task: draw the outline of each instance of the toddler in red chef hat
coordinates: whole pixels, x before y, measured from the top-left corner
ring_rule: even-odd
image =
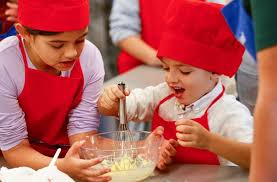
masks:
[[[54,154],[59,147],[62,151],[56,163],[57,168],[79,181],[110,181],[111,177],[102,175],[111,172],[109,168],[96,169],[92,167],[100,163],[103,159],[96,158],[89,160],[80,159],[79,152],[82,142],[79,142],[83,137],[97,133],[100,117],[96,104],[102,88],[104,79],[104,70],[102,57],[98,49],[90,42],[86,38],[89,22],[89,0],[18,0],[18,22],[14,25],[19,34],[0,41],[0,148],[6,161],[11,167],[26,166],[36,169],[48,166]]]
[[[195,164],[226,165],[238,165],[247,169],[250,164],[250,151],[252,139],[252,132],[253,119],[248,109],[233,96],[224,93],[224,87],[221,82],[220,75],[225,75],[231,77],[235,74],[241,62],[244,48],[236,39],[229,28],[221,12],[221,5],[207,2],[184,0],[175,0],[170,4],[165,17],[165,21],[157,55],[161,60],[165,74],[165,83],[141,89],[127,90],[123,93],[114,85],[106,88],[98,102],[100,113],[108,115],[117,115],[118,109],[118,98],[127,98],[127,113],[128,120],[139,121],[145,121],[152,120],[152,130],[162,125],[164,129],[164,135],[167,140],[162,149],[158,168],[163,169],[172,162]]]

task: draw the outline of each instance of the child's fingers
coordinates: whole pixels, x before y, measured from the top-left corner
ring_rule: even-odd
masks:
[[[163,159],[165,158],[162,159],[158,162],[157,167],[158,169],[163,170],[167,168],[167,164],[168,165],[172,163],[172,159],[171,158]]]
[[[178,146],[178,142],[174,139],[170,139],[168,142],[174,147],[177,147]]]
[[[108,99],[105,100],[108,102],[119,102],[119,99],[123,99],[126,98],[126,94],[128,96],[130,93],[129,89],[125,89],[125,93],[124,93],[119,89],[117,85],[114,85],[110,86],[104,89],[103,94],[104,96],[108,98]]]
[[[9,21],[12,22],[16,22],[17,20],[17,18],[10,16],[6,18],[8,22]]]
[[[81,146],[83,145],[85,141],[83,140],[78,142],[73,143],[73,144],[70,148],[66,154],[66,157],[71,157],[72,156],[79,155],[79,151]]]
[[[112,86],[110,90],[111,92],[108,94],[112,94],[117,100],[120,99],[124,99],[126,97],[124,93],[121,91],[117,85],[113,85],[115,86]]]
[[[165,160],[166,159],[162,158],[158,161],[157,167],[162,170],[166,168],[166,165]]]
[[[176,125],[176,131],[181,133],[190,134],[194,132],[194,130],[193,126],[185,125]]]
[[[6,17],[7,16],[14,15],[14,10],[10,9],[7,9],[5,12]]]
[[[129,96],[131,91],[130,90],[129,88],[125,88],[124,94],[127,96]]]
[[[160,158],[158,163],[157,166],[158,169],[162,170],[166,169],[167,165],[171,164],[172,162],[172,156],[175,156],[176,155],[176,151],[175,147],[178,146],[178,142],[176,140],[172,139],[171,139],[167,141],[168,142],[164,144],[162,152],[160,153],[160,157],[158,158]]]
[[[186,142],[187,141],[178,140],[179,145],[181,145],[183,147],[197,147],[196,143],[194,142],[196,141],[192,141]]]
[[[182,125],[186,125],[193,126],[195,123],[195,121],[191,120],[181,119],[183,120],[179,120],[175,122],[176,127],[177,126]]]
[[[95,159],[85,160],[80,160],[78,161],[79,165],[79,166],[81,169],[85,169],[90,168],[96,165],[97,164],[101,163],[103,160],[102,158],[93,158]]]
[[[161,126],[158,127],[153,131],[150,133],[146,140],[146,142],[148,142],[151,146],[151,142],[152,144],[154,140],[154,143],[157,139],[163,137],[164,128]]]
[[[171,157],[172,159],[172,157],[168,151],[166,151],[162,153],[160,158],[161,160],[162,161],[167,164],[170,164],[172,161]]]
[[[165,159],[164,163],[167,165],[171,164],[172,163],[172,159],[173,158],[169,157]]]
[[[195,136],[191,134],[186,134],[178,133],[177,131],[176,136],[178,140],[189,141],[194,141],[195,140]]]
[[[17,9],[18,7],[19,6],[15,3],[8,2],[6,3],[7,7],[14,9]]]
[[[166,150],[161,153],[161,158],[164,159],[168,157],[169,155],[168,150],[167,152]]]
[[[175,156],[176,154],[176,149],[171,145],[169,145],[165,147],[166,150],[164,151],[166,151],[168,156]]]
[[[105,174],[111,172],[111,169],[107,168],[97,169],[90,168],[92,169],[89,169],[83,170],[83,174],[88,177],[97,177]]]
[[[113,102],[119,102],[119,98],[113,90],[115,88],[107,88],[106,90],[105,88],[106,96]]]
[[[105,107],[107,109],[112,109],[113,108],[113,104],[111,103],[116,103],[110,99],[107,95],[103,95],[102,97],[101,95],[101,103],[102,107]]]
[[[160,155],[160,157],[164,160],[168,160],[168,158],[170,158],[176,155],[176,152],[170,152],[167,150],[163,151]]]
[[[164,131],[164,128],[161,126],[159,126],[151,133],[157,136],[158,134],[158,136],[163,135]]]
[[[160,162],[159,164],[158,162],[157,168],[161,170],[165,170],[166,169],[166,165],[162,162]]]

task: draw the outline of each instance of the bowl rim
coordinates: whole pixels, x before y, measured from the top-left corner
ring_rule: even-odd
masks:
[[[126,130],[124,131],[114,130],[113,131],[103,132],[90,135],[86,135],[89,136],[94,137],[94,136],[106,134],[110,133],[121,132],[129,132]],[[151,131],[128,131],[131,133],[144,133],[149,134],[153,132]]]
[[[118,130],[112,130],[114,131],[103,132],[95,134],[87,135],[85,137],[85,141],[88,138],[92,137],[96,137],[102,135],[104,135],[117,132],[123,132]],[[141,133],[150,134],[153,132],[151,131],[130,131],[128,132],[135,133]],[[90,149],[89,147],[85,147],[83,144],[80,148],[81,149],[87,150],[89,151],[93,151],[98,149]],[[129,150],[133,150],[142,149],[146,147],[144,145],[143,147],[139,147],[128,149]],[[118,150],[101,150],[104,151],[108,152],[112,151],[116,152]],[[118,149],[119,152],[122,149]]]
[[[116,149],[110,150],[106,149],[108,150],[102,150],[101,148],[101,151],[106,152],[115,152],[123,150],[121,149]],[[142,146],[144,147],[139,147],[128,149],[124,149],[127,150],[131,150],[129,151],[133,150],[136,150],[146,148],[146,146]],[[83,147],[81,146],[80,148],[85,150],[92,151],[99,150],[97,149],[91,149],[87,147]]]

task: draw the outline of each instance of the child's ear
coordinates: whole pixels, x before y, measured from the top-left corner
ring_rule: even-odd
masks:
[[[29,34],[24,27],[19,23],[15,23],[15,28],[18,33],[26,40],[29,40],[30,36],[30,32]]]
[[[213,72],[212,74],[211,72],[210,79],[211,80],[212,80],[217,82],[218,80],[220,75],[218,74]]]

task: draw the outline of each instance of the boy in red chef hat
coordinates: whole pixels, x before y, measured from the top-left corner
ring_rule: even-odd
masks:
[[[117,115],[118,111],[118,98],[124,98],[126,95],[127,105],[128,120],[143,121],[153,120],[152,129],[154,129],[158,126],[164,126],[164,135],[167,140],[162,150],[158,168],[163,169],[172,161],[181,163],[221,165],[232,165],[236,164],[247,169],[250,164],[250,150],[252,139],[252,117],[249,111],[246,107],[236,100],[234,96],[225,94],[224,89],[219,76],[224,75],[231,77],[235,74],[241,62],[244,48],[235,38],[221,13],[221,6],[217,4],[204,2],[183,0],[173,0],[169,7],[165,19],[165,23],[157,54],[161,61],[165,72],[165,82],[157,86],[153,86],[142,89],[126,90],[123,94],[115,84],[105,89],[98,102],[98,106],[101,113],[108,115]]]
[[[0,147],[7,162],[12,167],[27,166],[37,169],[47,166],[57,149],[61,148],[62,152],[56,164],[59,169],[78,180],[85,181],[110,181],[110,177],[101,175],[111,171],[105,168],[98,170],[90,168],[102,161],[101,159],[83,160],[79,158],[78,152],[82,143],[78,141],[84,136],[96,133],[99,123],[99,116],[96,103],[103,84],[104,76],[103,60],[99,51],[93,44],[85,39],[88,31],[89,17],[89,5],[88,0],[18,0],[18,24],[15,25],[19,35],[4,39],[0,44]]]

